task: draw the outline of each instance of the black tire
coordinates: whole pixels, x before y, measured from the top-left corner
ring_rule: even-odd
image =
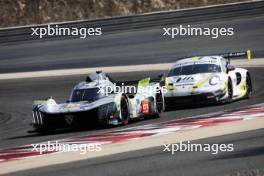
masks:
[[[163,112],[163,108],[164,104],[162,95],[161,91],[160,91],[156,93],[156,98],[155,96],[156,100],[156,107],[157,113],[156,111],[155,117],[157,118],[161,117],[161,113]]]
[[[129,106],[127,97],[124,95],[122,95],[120,105],[120,115],[121,123],[122,125],[126,125],[128,124],[130,119],[129,116],[130,115],[129,112]]]
[[[249,74],[250,73],[247,73],[246,80],[246,93],[245,97],[248,98],[250,98],[252,94],[252,85],[251,78]]]
[[[229,77],[228,84],[228,97],[226,102],[229,103],[233,102],[232,101],[233,95],[233,88],[231,79]]]
[[[174,107],[167,101],[166,100],[165,96],[164,99],[165,109],[164,110],[165,112],[174,110],[176,108]]]

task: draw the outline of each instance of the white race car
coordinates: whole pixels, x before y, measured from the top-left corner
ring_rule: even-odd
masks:
[[[32,111],[33,119],[32,124],[36,132],[43,133],[51,132],[59,128],[79,126],[85,126],[91,124],[113,125],[117,125],[121,124],[126,125],[129,121],[131,119],[141,118],[147,116],[152,116],[159,117],[159,115],[164,109],[164,98],[160,87],[159,82],[150,82],[150,77],[139,81],[137,91],[135,94],[129,94],[125,92],[115,93],[111,92],[107,95],[107,89],[111,88],[112,91],[116,86],[112,79],[107,75],[101,72],[97,72],[88,75],[85,81],[78,83],[73,89],[69,99],[66,103],[57,104],[54,99],[50,98],[46,100],[40,100],[34,101]],[[159,91],[147,91],[151,88]]]
[[[222,55],[212,56],[195,57],[187,58],[179,60],[173,65],[165,79],[165,85],[167,90],[164,94],[165,100],[165,104],[166,108],[169,107],[184,105],[189,105],[205,103],[228,102],[242,98],[251,96],[252,90],[252,86],[250,74],[248,70],[241,68],[236,68],[230,64],[230,58],[243,56],[247,55],[249,61],[251,56],[250,50],[242,53],[231,53]]]

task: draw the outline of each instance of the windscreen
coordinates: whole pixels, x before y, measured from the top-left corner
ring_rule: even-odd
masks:
[[[202,73],[209,73],[216,72],[220,72],[221,70],[220,66],[215,64],[193,64],[191,65],[181,66],[171,69],[168,75],[170,78],[170,76],[187,75]]]
[[[74,90],[71,98],[71,102],[85,101],[92,102],[97,100],[103,97],[104,96],[100,91],[99,93],[99,88],[90,88],[88,89],[78,89]]]

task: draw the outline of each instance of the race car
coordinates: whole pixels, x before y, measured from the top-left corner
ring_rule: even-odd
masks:
[[[165,105],[167,109],[174,106],[188,105],[192,105],[225,102],[230,102],[233,100],[242,99],[240,98],[250,97],[252,90],[252,84],[250,74],[248,70],[241,68],[236,68],[230,64],[230,59],[236,57],[247,56],[250,62],[251,57],[251,53],[249,49],[245,52],[239,52],[224,54],[222,55],[210,56],[192,57],[178,60],[172,67],[169,72],[165,80],[165,85],[167,90],[164,94],[165,100]]]
[[[40,100],[34,101],[32,113],[33,119],[32,124],[35,131],[41,133],[49,133],[59,128],[84,126],[93,124],[110,125],[119,125],[121,124],[126,125],[132,119],[140,118],[148,116],[159,117],[160,113],[164,110],[164,98],[158,82],[150,82],[150,78],[146,78],[138,82],[137,90],[136,93],[122,92],[114,92],[116,84],[109,76],[102,72],[98,71],[98,72],[89,74],[86,79],[86,81],[81,82],[74,87],[69,98],[66,103],[58,104],[56,102],[52,97],[45,100]],[[158,91],[148,91],[150,89]]]

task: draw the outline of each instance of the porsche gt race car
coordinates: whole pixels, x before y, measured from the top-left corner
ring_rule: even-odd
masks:
[[[232,53],[221,55],[211,56],[195,57],[187,58],[179,60],[173,65],[165,79],[165,84],[168,92],[164,93],[165,101],[165,106],[168,107],[183,105],[189,105],[205,103],[230,102],[231,101],[250,96],[252,91],[252,86],[250,74],[248,70],[241,68],[236,68],[230,64],[230,58],[243,56],[247,55],[249,60],[251,56],[249,49],[246,53]]]
[[[162,91],[143,91],[150,87],[157,90],[160,90],[160,86],[158,82],[150,82],[150,78],[143,79],[138,82],[137,92],[134,94],[124,92],[107,94],[107,89],[114,88],[115,84],[109,76],[101,72],[97,72],[88,75],[85,81],[81,82],[74,87],[71,93],[69,100],[65,103],[57,104],[55,100],[51,98],[44,100],[40,100],[34,101],[32,114],[33,118],[32,124],[35,130],[40,133],[44,133],[51,132],[59,128],[79,126],[84,126],[92,124],[111,125],[117,125],[121,124],[125,125],[132,119],[140,118],[150,116],[159,117],[160,113],[164,110],[164,99]]]

